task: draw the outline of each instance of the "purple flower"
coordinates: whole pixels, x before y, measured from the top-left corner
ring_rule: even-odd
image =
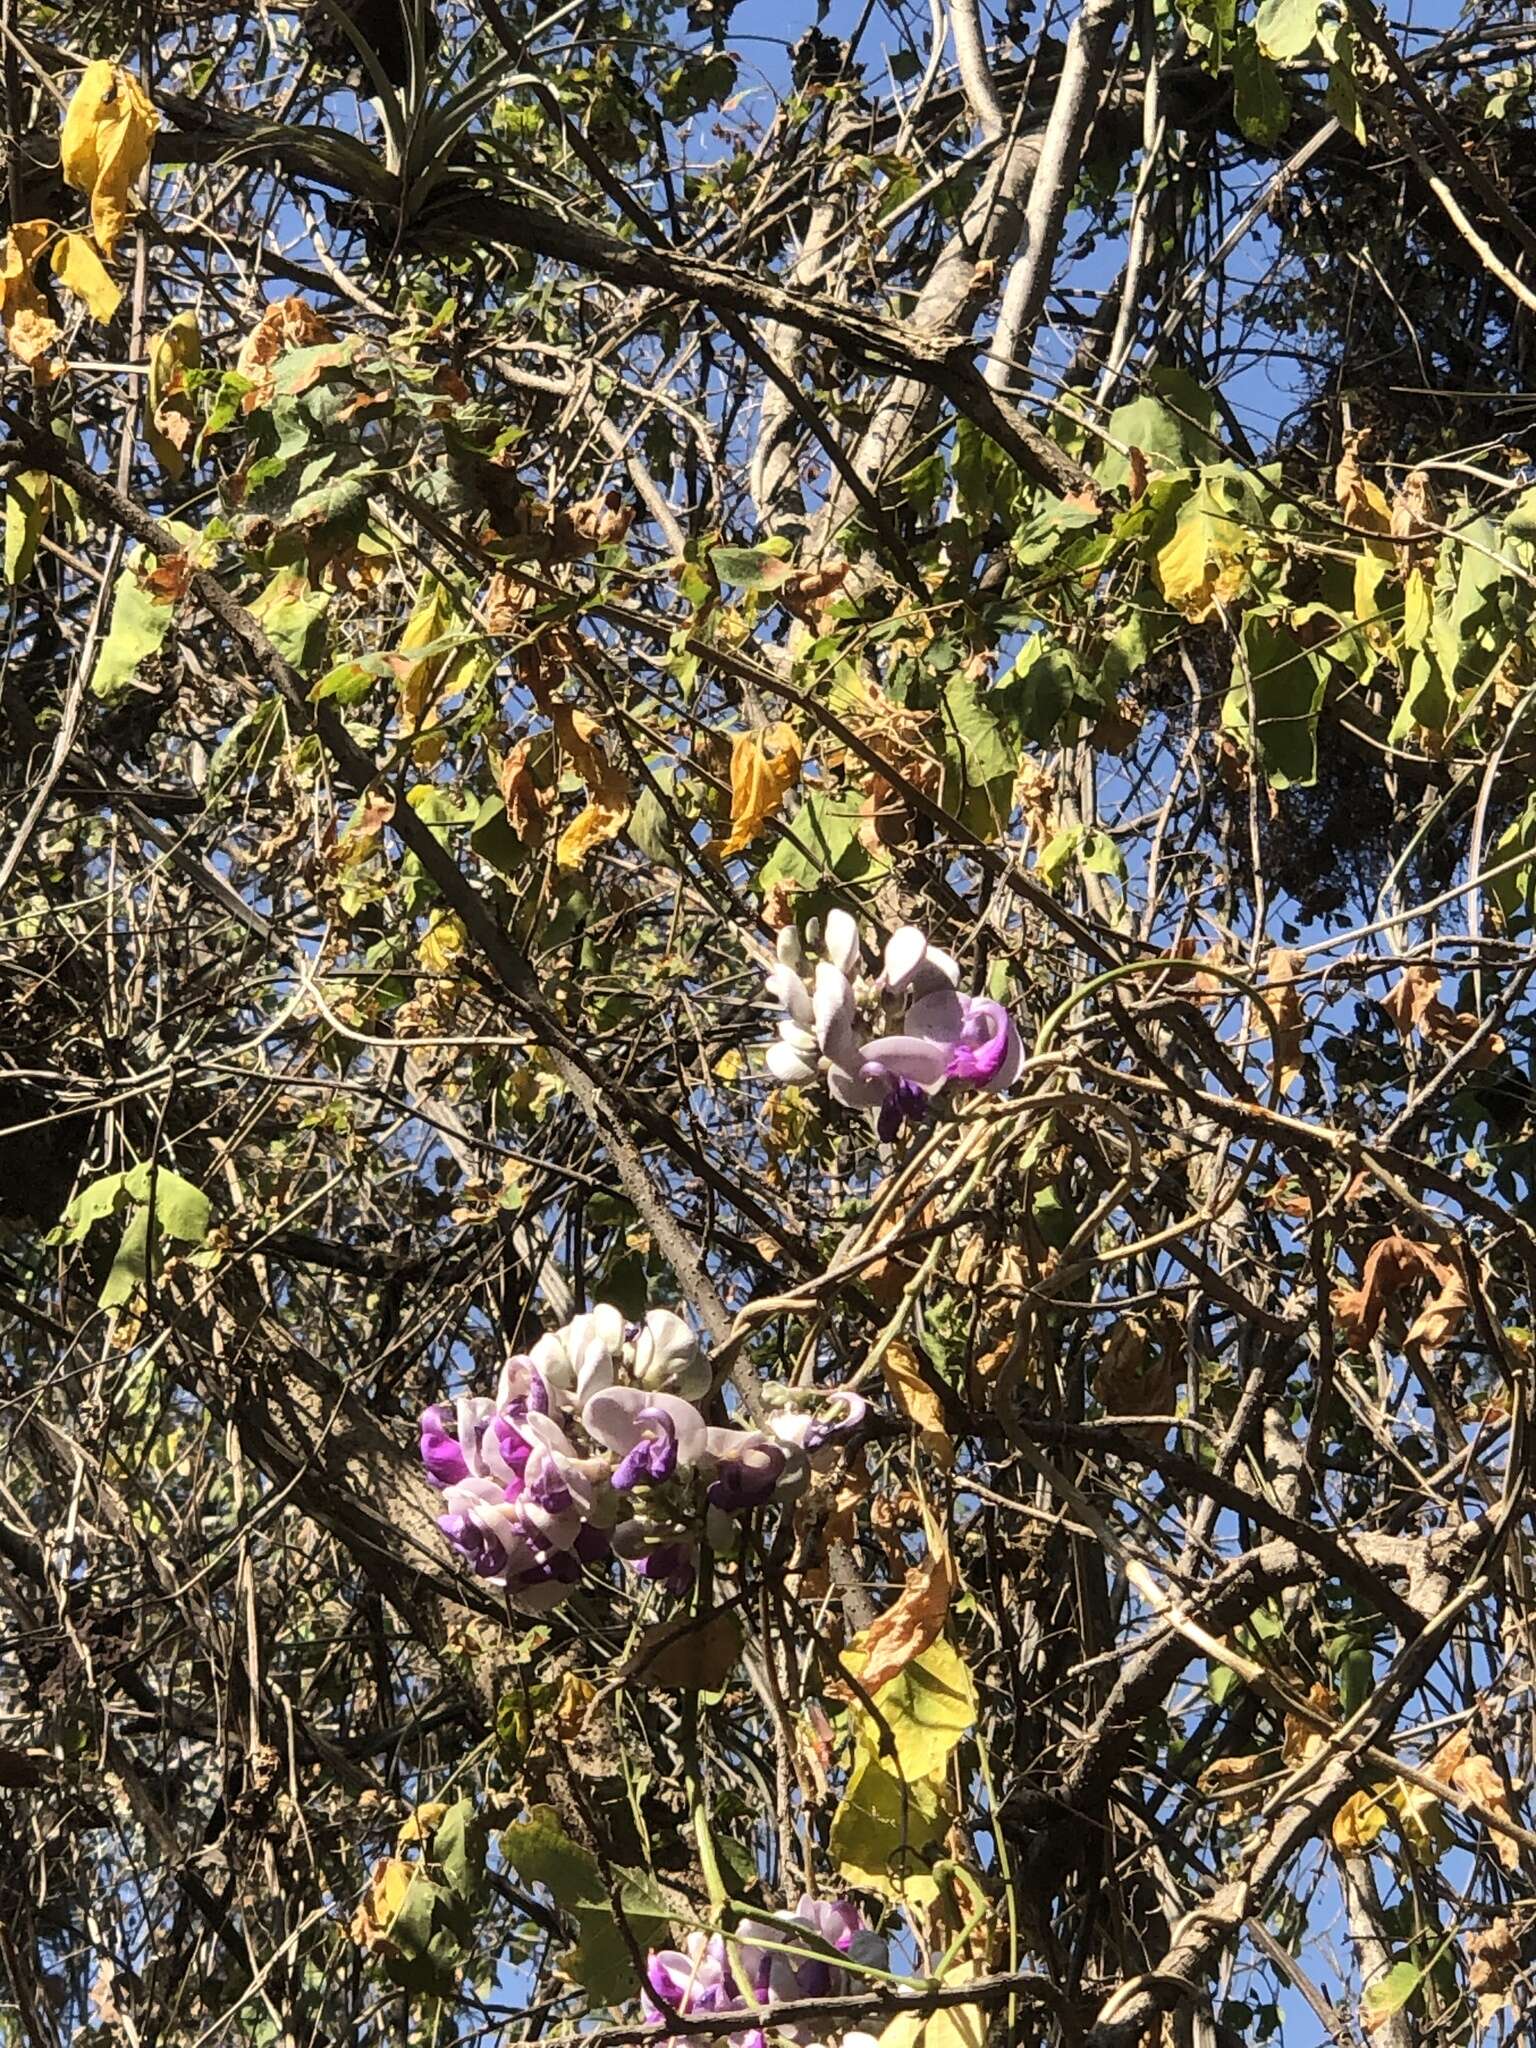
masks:
[[[882,976],[873,984],[856,981],[860,953],[857,928],[844,912],[829,915],[822,957],[810,965],[792,927],[780,933],[777,962],[765,985],[784,1013],[766,1057],[769,1072],[783,1082],[804,1083],[823,1073],[832,1098],[845,1106],[876,1109],[878,1136],[890,1143],[944,1086],[998,1090],[1011,1086],[1023,1066],[1023,1048],[1007,1010],[994,1000],[960,994],[958,964],[914,926],[901,926],[886,943]],[[865,1039],[861,1033],[878,1017],[888,1027]]]
[[[711,1429],[708,1433],[708,1445],[713,1472],[705,1494],[710,1505],[732,1516],[762,1506],[772,1498],[790,1463],[783,1447],[758,1432],[738,1429]]]
[[[849,1390],[785,1390],[780,1391],[778,1408],[768,1418],[767,1427],[780,1442],[795,1447],[808,1455],[848,1442],[862,1426],[868,1413],[868,1403],[863,1396]]]
[[[964,998],[965,1014],[959,1037],[953,1045],[947,1070],[948,1078],[991,1091],[1004,1090],[1017,1079],[1023,1063],[1023,1047],[1010,1015],[1002,1004],[987,998]]]

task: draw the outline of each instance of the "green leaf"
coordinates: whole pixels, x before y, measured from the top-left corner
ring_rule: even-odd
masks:
[[[1255,19],[1254,28],[1258,49],[1268,58],[1281,62],[1297,61],[1312,53],[1320,40],[1319,0],[1261,0]]]
[[[142,663],[161,650],[175,615],[175,605],[152,596],[141,584],[139,570],[152,568],[155,559],[135,551],[138,560],[131,559],[117,579],[109,628],[92,670],[90,687],[95,696],[111,702],[130,688]]]
[[[46,522],[51,491],[48,473],[37,471],[13,471],[8,478],[6,493],[4,548],[4,579],[11,586],[19,585],[30,573],[38,542]]]
[[[1385,1974],[1366,1988],[1362,1996],[1362,2010],[1374,2021],[1384,2020],[1403,2010],[1415,1993],[1423,1980],[1424,1972],[1411,1962],[1405,1961],[1393,1965]]]
[[[326,592],[313,590],[303,573],[280,569],[250,606],[251,615],[262,625],[270,640],[291,666],[303,672],[317,656],[323,643],[323,635],[317,630],[330,602]]]
[[[786,831],[794,836],[780,838],[758,875],[758,886],[765,889],[779,882],[793,882],[810,889],[820,885],[830,874],[853,880],[870,866],[869,857],[858,837],[863,799],[857,792],[811,792]]]
[[[1191,461],[1183,427],[1174,414],[1155,397],[1144,394],[1112,411],[1106,426],[1108,439],[1126,448],[1140,448],[1151,469],[1176,470],[1189,467]],[[1130,475],[1129,460],[1119,446],[1108,446],[1095,471],[1096,480],[1108,490],[1124,486]]]
[[[563,1972],[604,2004],[616,2004],[639,1989],[639,1981],[594,1857],[566,1835],[554,1810],[537,1806],[526,1821],[514,1823],[502,1832],[501,1845],[507,1861],[525,1882],[542,1886],[577,1931],[577,1943],[560,1959]],[[667,1910],[646,1873],[622,1869],[617,1872],[620,1902],[639,1949],[656,1944],[666,1931]]]
[[[1252,30],[1240,30],[1233,48],[1234,112],[1239,128],[1250,142],[1272,149],[1288,126],[1292,111],[1292,103],[1272,59],[1261,49]]]
[[[528,864],[529,848],[515,831],[503,800],[498,794],[484,799],[470,829],[470,844],[476,854],[503,875],[510,877],[520,872]]]
[[[310,690],[310,702],[330,700],[342,705],[351,705],[360,702],[379,679],[375,671],[358,662],[348,661],[334,667]]]
[[[441,1867],[447,1888],[471,1911],[483,1903],[486,1892],[487,1837],[485,1828],[472,1800],[464,1798],[452,1804],[435,1831],[432,1854],[434,1861]]]
[[[191,1183],[163,1165],[156,1169],[151,1162],[141,1162],[124,1177],[124,1191],[134,1202],[147,1204],[153,1201],[157,1227],[165,1234],[182,1241],[200,1243],[206,1240],[211,1218],[211,1206],[207,1197]]]
[[[1045,634],[1035,634],[1025,641],[1013,666],[990,693],[998,708],[1022,737],[1039,745],[1049,744],[1078,697],[1091,695],[1076,654],[1055,644]]]
[[[98,1306],[105,1309],[125,1306],[144,1283],[147,1275],[149,1247],[149,1213],[147,1207],[137,1205],[128,1217],[108,1276],[98,1296]]]
[[[1007,740],[998,719],[998,709],[976,678],[957,673],[944,686],[942,705],[945,731],[957,755],[966,787],[999,791],[1006,799],[1017,767],[1017,748]]]
[[[79,1243],[93,1225],[120,1211],[130,1199],[126,1191],[127,1173],[117,1172],[90,1183],[70,1204],[60,1222],[58,1242]]]
[[[1328,27],[1324,37],[1324,52],[1329,60],[1329,79],[1324,103],[1346,132],[1363,146],[1367,140],[1356,81],[1357,43],[1351,23],[1346,19]]]
[[[792,572],[792,566],[786,559],[791,544],[778,536],[758,547],[747,549],[716,547],[709,550],[711,564],[720,582],[733,584],[748,590],[774,589],[781,585]]]
[[[1317,724],[1326,686],[1326,668],[1297,638],[1283,618],[1271,611],[1255,609],[1244,615],[1238,648],[1234,650],[1231,688],[1223,706],[1222,725],[1247,740],[1267,779],[1277,789],[1314,784],[1317,770]],[[1250,731],[1250,689],[1258,729]]]

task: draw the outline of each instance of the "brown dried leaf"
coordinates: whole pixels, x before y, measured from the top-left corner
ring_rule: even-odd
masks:
[[[524,738],[496,766],[497,779],[510,824],[520,841],[536,849],[543,841],[546,820],[540,792],[527,765],[533,742]]]
[[[1272,1072],[1278,1091],[1284,1095],[1303,1070],[1302,1042],[1309,1027],[1302,1008],[1296,978],[1301,963],[1299,955],[1283,949],[1273,949],[1269,955],[1266,972],[1265,995],[1274,1021],[1271,1057]]]
[[[933,1644],[942,1633],[956,1582],[948,1548],[936,1531],[929,1529],[930,1555],[923,1563],[908,1570],[904,1588],[894,1605],[857,1636],[850,1648],[865,1653],[868,1659],[858,1674],[865,1689],[872,1695]]]
[[[1217,1759],[1202,1772],[1197,1782],[1199,1791],[1209,1796],[1219,1797],[1225,1802],[1218,1811],[1218,1819],[1224,1824],[1231,1825],[1262,1803],[1263,1793],[1257,1789],[1261,1781],[1274,1774],[1276,1767],[1275,1754],[1271,1751],[1249,1756]]]
[[[1469,1961],[1467,1991],[1476,1998],[1479,2027],[1485,2025],[1511,2002],[1510,1994],[1520,1963],[1520,1940],[1512,1921],[1502,1916],[1493,1921],[1486,1930],[1470,1933],[1463,1938],[1463,1949]]]
[[[1106,1335],[1091,1390],[1109,1418],[1172,1416],[1177,1379],[1170,1346],[1157,1340],[1143,1319],[1126,1315]],[[1153,1421],[1133,1425],[1128,1432],[1153,1443],[1167,1434],[1167,1424]]]
[[[1457,1792],[1483,1810],[1511,1823],[1515,1820],[1510,1803],[1510,1792],[1502,1776],[1488,1758],[1474,1753],[1466,1756],[1456,1768],[1452,1781]],[[1521,1845],[1512,1837],[1501,1832],[1494,1832],[1491,1839],[1494,1852],[1506,1871],[1517,1872],[1521,1865]]]
[[[945,1471],[952,1470],[956,1449],[945,1427],[943,1408],[939,1397],[924,1377],[920,1359],[910,1343],[898,1337],[888,1345],[881,1359],[881,1371],[896,1407],[918,1432],[922,1446]]]
[[[1435,511],[1429,474],[1421,468],[1409,472],[1395,497],[1390,514],[1390,532],[1397,545],[1399,558],[1405,572],[1415,568],[1427,576],[1434,570],[1438,549],[1438,538],[1432,529]]]
[[[153,569],[136,571],[139,584],[158,601],[166,603],[179,602],[189,586],[193,565],[188,555],[184,552],[158,559]]]
[[[291,296],[269,305],[236,356],[235,372],[251,381],[254,388],[245,394],[241,402],[243,412],[250,413],[266,403],[273,390],[275,365],[283,353],[336,341],[335,332],[303,298]]]
[[[1464,1279],[1453,1261],[1431,1245],[1394,1235],[1377,1241],[1368,1254],[1358,1286],[1335,1288],[1332,1307],[1351,1349],[1364,1350],[1375,1338],[1389,1303],[1402,1289],[1424,1282],[1434,1290],[1406,1334],[1405,1351],[1415,1359],[1426,1360],[1439,1353],[1470,1306]]]
[[[648,1630],[621,1672],[626,1683],[656,1690],[717,1692],[723,1686],[739,1656],[742,1643],[742,1628],[734,1611],[719,1608],[702,1620],[692,1616],[663,1622]]]
[[[60,373],[60,366],[46,363],[47,352],[61,332],[33,278],[33,267],[57,228],[51,221],[35,220],[13,224],[0,253],[0,319],[9,349],[21,363],[33,369],[35,379],[41,383]]]
[[[1297,1714],[1286,1712],[1283,1726],[1282,1761],[1289,1767],[1294,1769],[1312,1760],[1326,1745],[1327,1735]],[[1333,1694],[1326,1685],[1314,1684],[1308,1692],[1307,1703],[1320,1718],[1331,1725],[1337,1722],[1337,1704]]]
[[[1410,967],[1383,999],[1383,1005],[1405,1039],[1417,1032],[1431,1043],[1447,1046],[1454,1050],[1465,1044],[1476,1032],[1480,1020],[1473,1013],[1455,1012],[1440,998],[1441,976],[1435,968],[1421,964]],[[1467,1064],[1481,1070],[1505,1050],[1505,1040],[1493,1033]]]

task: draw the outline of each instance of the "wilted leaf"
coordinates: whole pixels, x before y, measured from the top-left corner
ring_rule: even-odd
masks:
[[[1452,1781],[1456,1790],[1485,1811],[1513,1823],[1509,1792],[1503,1778],[1489,1759],[1474,1753],[1466,1756],[1455,1769]],[[1521,1868],[1521,1845],[1512,1837],[1501,1832],[1492,1832],[1492,1847],[1505,1870],[1516,1872]]]
[[[925,1377],[917,1353],[906,1339],[895,1338],[881,1355],[881,1371],[896,1407],[918,1432],[923,1447],[945,1471],[952,1469],[956,1450],[944,1422],[943,1403]],[[873,1268],[865,1270],[867,1282]]]
[[[9,349],[42,383],[58,373],[57,367],[46,362],[47,352],[61,332],[33,278],[33,267],[57,228],[51,221],[35,220],[14,224],[8,232],[0,259],[0,317]]]
[[[185,450],[196,429],[197,411],[186,385],[186,371],[201,365],[201,343],[196,317],[188,311],[177,315],[151,345],[144,431],[147,441],[166,474],[174,479],[182,477],[186,467]]]
[[[626,1684],[666,1691],[719,1692],[734,1667],[741,1651],[742,1631],[736,1614],[723,1608],[701,1619],[691,1616],[663,1622],[646,1631],[623,1670]]]
[[[1431,1245],[1394,1235],[1378,1241],[1370,1250],[1358,1286],[1335,1288],[1332,1308],[1352,1349],[1364,1350],[1376,1336],[1389,1303],[1404,1289],[1422,1282],[1434,1289],[1405,1336],[1407,1353],[1421,1359],[1431,1358],[1442,1349],[1470,1306],[1464,1278],[1452,1259]]]
[[[738,735],[733,744],[731,762],[731,833],[717,850],[722,859],[742,850],[758,836],[766,820],[778,810],[787,792],[799,780],[802,757],[798,738],[789,725],[777,722],[761,731]]]
[[[1172,1416],[1178,1379],[1172,1344],[1156,1339],[1143,1319],[1128,1315],[1118,1320],[1106,1334],[1091,1390],[1109,1418]],[[1166,1437],[1168,1424],[1154,1421],[1132,1426],[1128,1433],[1153,1443]]]
[[[1423,963],[1409,967],[1395,986],[1382,999],[1383,1005],[1405,1039],[1416,1032],[1432,1043],[1455,1049],[1466,1043],[1478,1028],[1479,1020],[1473,1013],[1452,1011],[1440,998],[1441,978],[1438,970]],[[1497,1033],[1491,1035],[1467,1064],[1481,1070],[1505,1050],[1505,1040]]]
[[[1301,963],[1298,955],[1282,949],[1273,949],[1268,958],[1264,992],[1269,1011],[1273,1019],[1272,1034],[1271,1068],[1278,1091],[1284,1094],[1303,1071],[1302,1041],[1309,1027],[1301,1006],[1295,975]]]
[[[1463,1939],[1462,1947],[1469,1960],[1467,1990],[1477,2001],[1478,2025],[1485,2025],[1511,2002],[1510,1993],[1514,1978],[1520,1966],[1520,1939],[1511,1921],[1501,1915],[1485,1930],[1467,1934]]]
[[[159,116],[133,73],[103,60],[88,64],[67,109],[61,140],[61,166],[65,182],[89,195],[94,236],[103,252],[110,257],[125,224],[130,190],[148,162]]]
[[[525,738],[512,748],[496,767],[497,780],[508,820],[519,842],[535,850],[543,840],[546,820],[539,789],[528,766],[533,741]]]
[[[121,291],[109,275],[88,239],[80,234],[65,231],[56,242],[50,254],[51,265],[61,284],[85,304],[93,319],[103,324],[113,319],[121,300]]]
[[[895,1603],[855,1638],[848,1650],[863,1660],[856,1666],[861,1683],[872,1696],[932,1646],[942,1634],[956,1582],[949,1551],[937,1531],[929,1529],[930,1555],[920,1564],[909,1569],[903,1590]]]

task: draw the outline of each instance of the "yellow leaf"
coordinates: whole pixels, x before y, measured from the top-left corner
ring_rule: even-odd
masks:
[[[87,66],[67,110],[61,141],[62,172],[67,183],[89,195],[93,229],[99,247],[110,257],[126,222],[129,191],[147,163],[159,118],[137,79],[129,72],[102,59]]]
[[[441,757],[444,741],[442,733],[419,733],[443,694],[460,649],[434,645],[463,630],[465,622],[453,591],[438,578],[432,577],[410,616],[392,660],[398,683],[398,719],[402,727],[416,735],[412,758],[429,767]],[[432,653],[419,653],[426,648],[436,648]]]
[[[731,766],[731,834],[717,850],[722,858],[741,851],[758,836],[765,821],[778,810],[786,793],[799,780],[802,758],[799,740],[789,725],[779,722],[759,732],[739,735],[733,743]]]
[[[57,229],[51,221],[35,220],[15,224],[8,233],[0,257],[0,317],[9,349],[24,365],[33,368],[36,381],[45,382],[58,373],[57,368],[44,362],[48,352],[61,330],[51,316],[33,277],[33,267]]]
[[[1346,1857],[1358,1856],[1370,1848],[1383,1833],[1391,1816],[1384,1790],[1356,1792],[1340,1809],[1333,1822],[1332,1837],[1335,1848]]]
[[[1418,1862],[1426,1864],[1436,1861],[1443,1852],[1452,1846],[1452,1838],[1439,1798],[1424,1787],[1398,1778],[1384,1795],[1406,1852]]]
[[[375,1864],[369,1887],[355,1913],[349,1929],[353,1941],[371,1952],[387,1946],[389,1929],[399,1912],[419,1872],[420,1865],[395,1857],[382,1859]]]
[[[943,1410],[939,1397],[923,1376],[919,1359],[913,1347],[903,1339],[895,1339],[881,1357],[882,1374],[897,1408],[918,1432],[923,1447],[945,1471],[952,1469],[955,1456],[954,1444],[944,1425]]]
[[[418,960],[423,972],[438,976],[446,976],[452,972],[454,964],[467,945],[467,934],[461,921],[455,915],[447,914],[435,919],[420,942],[418,949]]]
[[[911,1784],[942,1771],[948,1758],[976,1717],[976,1695],[968,1667],[950,1642],[941,1638],[870,1692],[885,1727],[861,1706],[855,1708],[851,1722],[856,1746],[894,1769]],[[847,1668],[862,1680],[864,1657],[852,1649],[844,1654]],[[895,1754],[885,1747],[887,1729]]]
[[[196,428],[197,412],[186,386],[186,370],[201,366],[201,343],[195,315],[184,311],[150,344],[145,436],[155,456],[168,476],[179,479],[186,467],[184,451]]]
[[[860,1754],[831,1824],[828,1848],[842,1875],[851,1885],[905,1901],[911,1908],[933,1904],[941,1890],[930,1871],[942,1852],[948,1817],[942,1776],[906,1783],[872,1754]]]
[[[403,1848],[414,1843],[429,1843],[449,1810],[445,1802],[431,1801],[417,1806],[400,1829],[397,1838],[397,1848]]]
[[[556,847],[556,861],[559,868],[569,870],[580,866],[588,852],[598,845],[611,840],[620,832],[629,814],[628,801],[618,805],[590,802],[563,831]]]
[[[121,291],[109,275],[88,239],[78,233],[66,232],[59,238],[51,253],[52,268],[65,289],[84,302],[93,319],[104,324],[112,319],[121,301]]]
[[[1155,568],[1159,584],[1167,600],[1192,620],[1202,620],[1218,605],[1232,602],[1241,593],[1247,578],[1247,562],[1252,540],[1232,515],[1222,509],[1203,483],[1181,509],[1173,534],[1156,553]]]
[[[879,2037],[880,2048],[984,2048],[988,2030],[986,2017],[978,2006],[949,2006],[927,2015],[901,2015],[891,2021]],[[975,1963],[963,1958],[956,1961],[941,1980],[948,1984],[969,1983],[978,1974]]]

